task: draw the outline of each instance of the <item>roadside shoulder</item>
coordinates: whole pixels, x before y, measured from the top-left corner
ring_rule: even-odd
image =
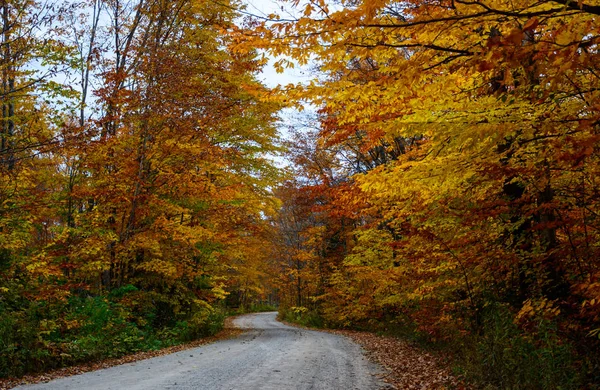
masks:
[[[404,340],[389,336],[381,336],[367,331],[341,330],[311,328],[284,321],[280,321],[288,325],[305,329],[322,331],[347,337],[362,347],[369,359],[383,367],[386,371],[383,375],[383,381],[395,389],[469,389],[466,385],[452,374],[450,368],[437,357],[428,352],[421,349]]]

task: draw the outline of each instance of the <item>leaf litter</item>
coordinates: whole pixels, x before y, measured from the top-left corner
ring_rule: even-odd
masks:
[[[368,358],[383,367],[386,371],[382,379],[387,383],[389,388],[398,389],[456,389],[465,390],[470,388],[463,381],[452,374],[449,365],[442,359],[404,340],[395,337],[378,335],[369,332],[348,330],[330,330],[329,332],[346,336],[361,346],[366,352]]]

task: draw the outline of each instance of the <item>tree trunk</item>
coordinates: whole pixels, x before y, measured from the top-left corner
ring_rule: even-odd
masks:
[[[14,60],[11,49],[11,31],[12,27],[10,19],[10,6],[6,0],[2,2],[2,44],[3,48],[2,59],[2,125],[0,152],[2,162],[9,171],[13,169],[15,164],[14,147],[14,136],[15,126],[14,119],[15,109],[12,95],[15,91],[15,82],[14,73],[15,67]]]

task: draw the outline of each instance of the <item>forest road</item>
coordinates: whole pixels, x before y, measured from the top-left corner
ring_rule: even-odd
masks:
[[[41,384],[19,387],[19,389],[53,389],[102,390],[157,389],[256,390],[319,389],[360,390],[378,389],[384,386],[376,374],[382,371],[365,358],[360,347],[344,337],[328,333],[294,328],[276,321],[276,312],[242,315],[234,320],[234,325],[248,330],[239,337],[167,355],[60,379]]]

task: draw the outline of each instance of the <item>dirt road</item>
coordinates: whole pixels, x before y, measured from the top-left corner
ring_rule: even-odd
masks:
[[[234,323],[238,326],[249,330],[239,337],[168,355],[56,380],[43,384],[19,387],[19,389],[71,389],[102,390],[111,389],[128,390],[147,389],[266,390],[309,389],[369,390],[380,388],[381,383],[377,379],[378,368],[366,360],[358,346],[347,339],[340,336],[322,332],[299,329],[287,326],[275,320],[276,313],[261,313],[239,316]]]

